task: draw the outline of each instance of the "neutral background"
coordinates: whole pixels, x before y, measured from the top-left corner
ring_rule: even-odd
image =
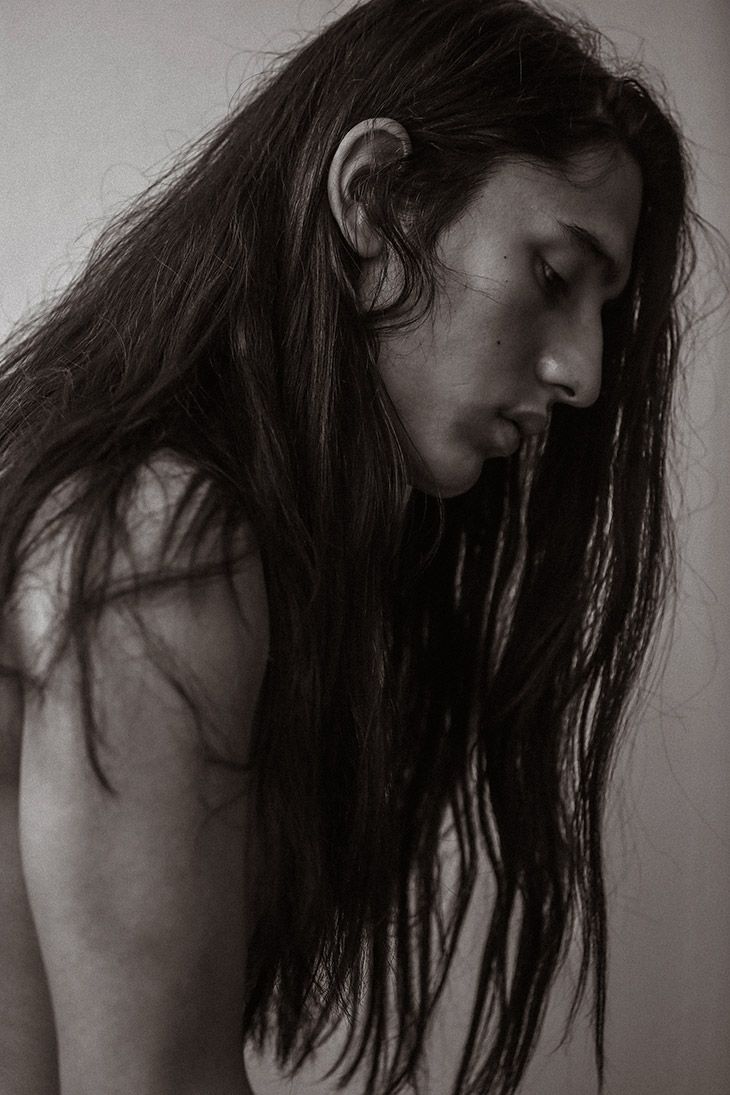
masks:
[[[666,670],[651,683],[618,768],[610,813],[609,886],[612,920],[607,1095],[730,1095],[730,590],[730,487],[730,408],[728,312],[718,311],[699,328],[689,372],[676,465],[685,490],[678,496],[683,568],[674,622],[666,626]],[[263,65],[267,51],[285,49],[332,15],[329,0],[9,0],[3,0],[0,28],[3,109],[0,115],[0,335],[45,292],[63,284],[82,257],[104,218],[152,178],[168,156],[223,116],[240,82]],[[585,0],[571,5],[605,30],[625,54],[642,57],[654,71],[663,73],[694,150],[698,168],[698,206],[704,215],[727,235],[730,141],[728,137],[730,8],[726,0]],[[581,1023],[566,1048],[554,1050],[566,992],[560,987],[548,1018],[545,1035],[524,1087],[526,1095],[585,1095],[595,1089],[586,1022]],[[468,944],[433,1040],[431,1095],[445,1094],[468,993]],[[293,1086],[280,1079],[267,1061],[251,1061],[252,1080],[262,1094],[327,1092],[329,1085],[300,1077]],[[714,300],[723,297],[715,281]]]

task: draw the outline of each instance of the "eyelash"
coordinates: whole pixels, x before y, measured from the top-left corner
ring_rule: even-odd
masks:
[[[541,263],[542,277],[545,289],[549,296],[553,299],[564,297],[569,290],[569,286],[565,279],[560,276],[546,261],[541,259]]]

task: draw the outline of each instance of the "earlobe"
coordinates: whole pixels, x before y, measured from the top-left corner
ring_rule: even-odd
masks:
[[[369,223],[366,210],[357,193],[356,184],[359,177],[376,167],[402,158],[410,152],[411,144],[408,133],[400,123],[388,118],[371,118],[358,123],[343,137],[333,157],[328,176],[328,197],[331,210],[342,233],[361,258],[376,258],[382,248],[381,236]]]

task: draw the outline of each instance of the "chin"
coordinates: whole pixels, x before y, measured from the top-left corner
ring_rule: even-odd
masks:
[[[422,474],[413,476],[411,481],[413,486],[420,491],[429,495],[446,499],[460,496],[468,492],[478,482],[484,463],[480,460],[462,464],[458,467],[453,466],[436,469],[430,468],[428,476]]]

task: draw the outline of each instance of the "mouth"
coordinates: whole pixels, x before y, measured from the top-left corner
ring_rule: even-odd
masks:
[[[512,412],[503,418],[515,427],[521,439],[525,439],[537,436],[544,433],[547,429],[549,422],[548,415],[539,411],[526,410]]]
[[[496,421],[493,438],[495,446],[499,455],[510,456],[519,449],[523,436],[518,424],[513,420],[504,416],[500,416]]]

